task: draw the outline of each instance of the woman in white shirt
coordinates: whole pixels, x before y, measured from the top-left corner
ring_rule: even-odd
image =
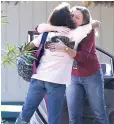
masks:
[[[73,60],[73,58],[67,54],[67,48],[70,46],[71,50],[76,49],[78,44],[82,39],[86,37],[89,32],[90,34],[90,32],[92,28],[91,24],[86,24],[88,25],[81,26],[75,29],[75,25],[73,22],[69,9],[69,4],[61,4],[55,8],[51,15],[49,19],[49,23],[52,25],[57,26],[65,26],[71,29],[72,29],[66,36],[61,33],[55,32],[49,32],[47,37],[46,42],[44,49],[44,54],[41,59],[40,63],[37,69],[37,74],[33,74],[32,79],[31,79],[29,88],[25,103],[24,103],[22,111],[17,119],[15,124],[25,124],[29,123],[30,119],[32,116],[34,112],[39,105],[45,94],[47,94],[48,98],[48,124],[59,124],[60,122],[61,111],[63,103],[66,84],[70,84],[71,80],[71,75]],[[54,52],[50,51],[49,47],[50,43],[54,43],[57,42],[58,44],[63,46],[63,44],[65,44],[65,48],[63,51],[59,50],[58,50]],[[30,44],[31,48],[40,46],[39,45],[41,40],[42,34],[40,34],[37,38],[33,40]],[[63,39],[63,42],[61,42],[61,39]]]

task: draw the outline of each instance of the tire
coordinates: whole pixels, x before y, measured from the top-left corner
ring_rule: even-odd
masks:
[[[110,124],[114,124],[114,111],[110,113],[112,114],[109,115],[109,118]]]

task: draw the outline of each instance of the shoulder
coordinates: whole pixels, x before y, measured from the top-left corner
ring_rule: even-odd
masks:
[[[83,39],[86,40],[93,40],[95,37],[95,30],[93,30],[95,29],[91,30],[89,34],[88,33],[86,38]]]
[[[95,30],[93,28],[87,36],[95,36]]]
[[[93,42],[95,41],[95,30],[93,29],[94,30],[90,30],[92,31],[88,34],[87,35],[82,41],[85,41],[90,42],[88,41]]]
[[[80,30],[84,31],[85,30],[89,30],[89,33],[92,29],[92,26],[90,22],[89,24],[83,25],[77,27],[76,30]]]
[[[95,30],[93,28],[89,34],[87,34],[87,38],[89,38],[93,39],[95,36]]]

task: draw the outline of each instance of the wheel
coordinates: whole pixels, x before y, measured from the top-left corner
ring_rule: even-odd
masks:
[[[114,111],[110,113],[112,114],[109,115],[109,118],[110,124],[114,124]]]

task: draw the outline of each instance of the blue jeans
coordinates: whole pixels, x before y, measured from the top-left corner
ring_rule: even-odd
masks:
[[[80,77],[72,76],[72,84],[67,87],[66,88],[66,95],[68,107],[69,117],[69,124],[82,124],[83,104],[84,102],[85,91],[87,96],[87,97],[94,116],[95,122],[95,124],[109,124],[108,119],[106,112],[106,110],[104,98],[104,82],[102,70],[100,70],[91,76],[85,77]]]
[[[65,89],[66,89],[65,85],[52,83],[39,80],[35,79],[31,79],[31,80],[27,96],[25,102],[23,106],[22,111],[18,117],[15,123],[16,124],[28,124],[33,114],[46,94],[47,94],[48,98],[48,124],[60,124],[60,119],[62,108],[63,103],[64,99]]]

